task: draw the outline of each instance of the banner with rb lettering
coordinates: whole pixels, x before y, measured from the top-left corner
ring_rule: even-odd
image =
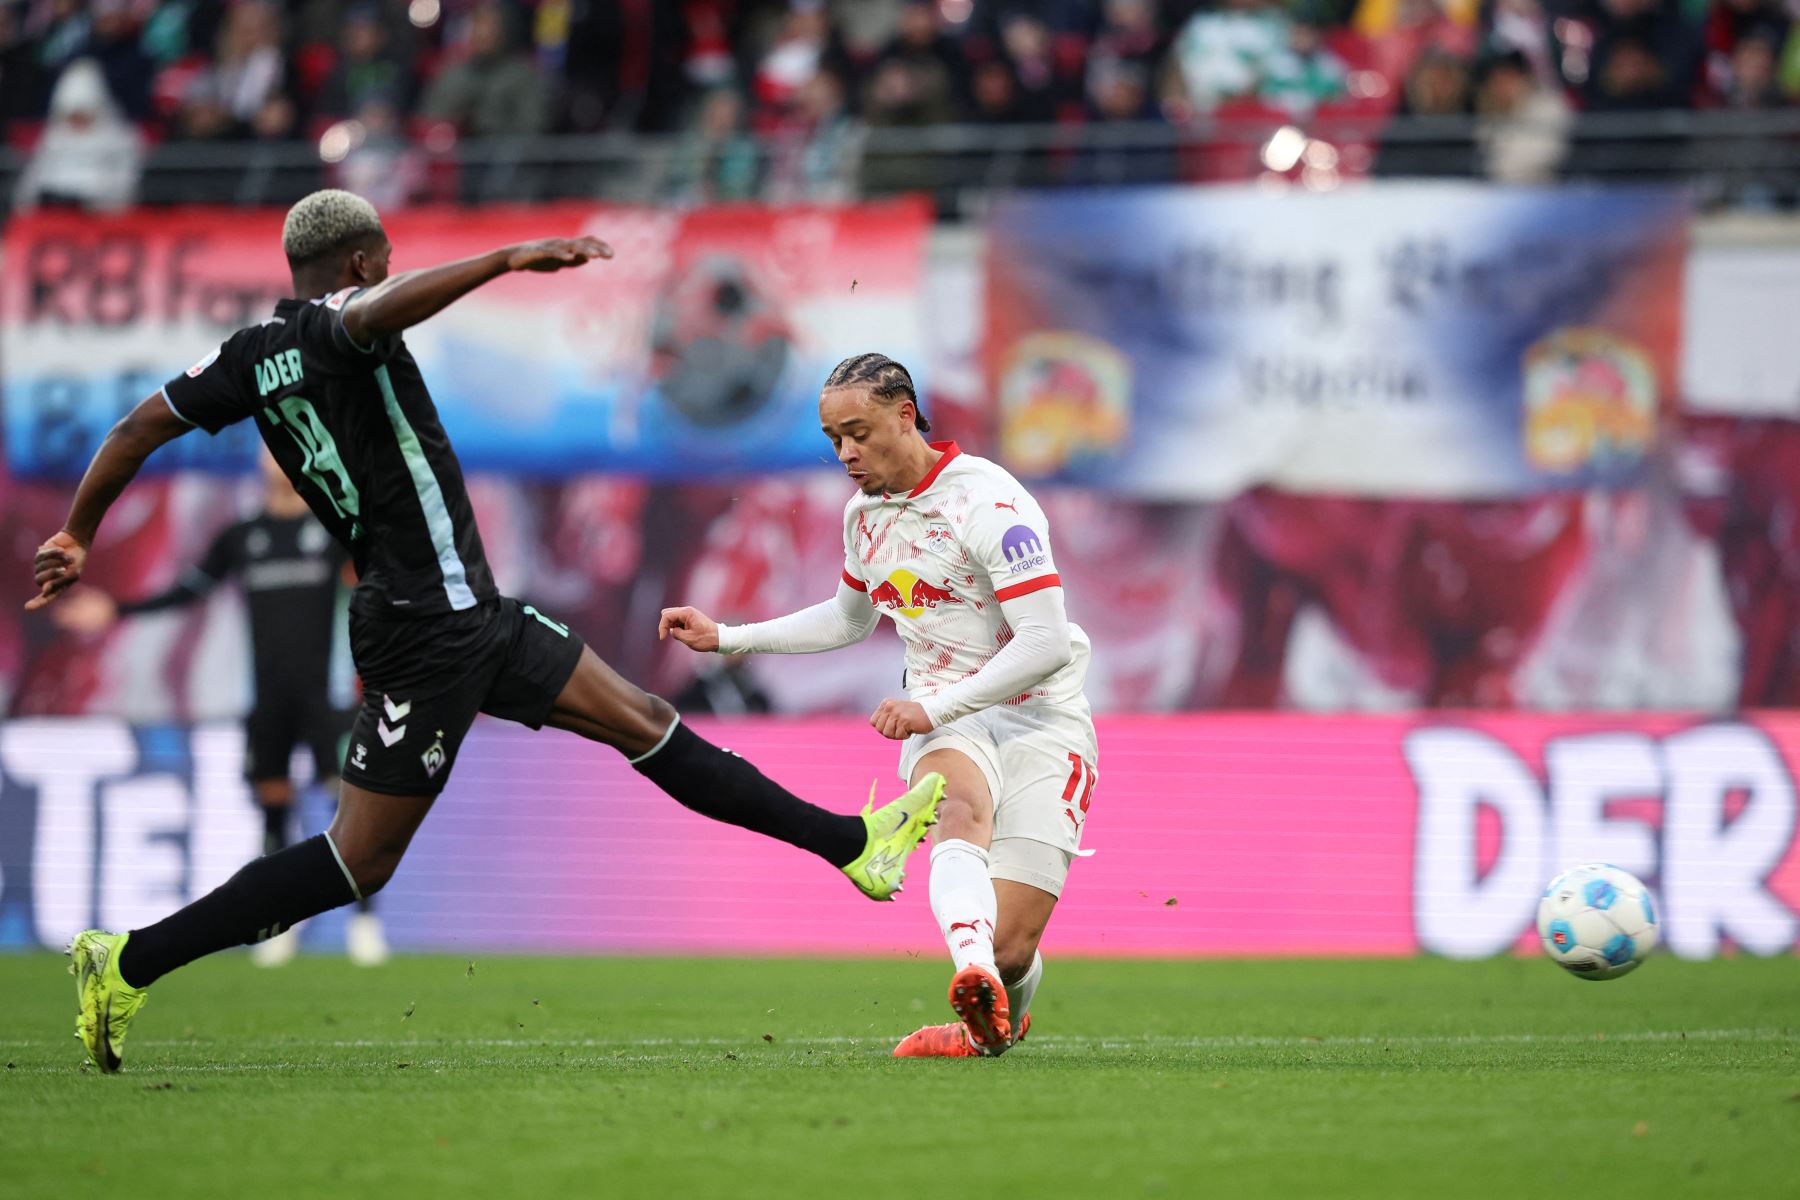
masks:
[[[1800,937],[1800,841],[1796,837],[1800,715],[1764,713],[1710,723],[1669,716],[1404,716],[1336,718],[1248,714],[1101,718],[1099,772],[1082,843],[1096,854],[1077,862],[1045,941],[1048,952],[1099,955],[1489,955],[1535,946],[1534,911],[1546,881],[1568,865],[1607,860],[1645,879],[1657,896],[1663,947],[1684,958],[1793,952]],[[393,941],[407,949],[687,953],[941,953],[941,939],[921,888],[886,906],[864,903],[836,872],[788,846],[686,812],[601,745],[483,720],[465,743],[450,783],[379,903]],[[242,736],[235,724],[141,728],[106,719],[39,719],[0,725],[0,945],[60,945],[82,927],[143,925],[214,887],[259,850],[261,822],[241,776]],[[697,720],[702,734],[733,747],[798,794],[844,812],[860,806],[873,776],[894,794],[896,749],[858,720]],[[305,933],[313,946],[331,946],[331,925],[319,921]]]
[[[1382,184],[1319,195],[1244,187],[1018,194],[998,202],[988,219],[986,374],[996,404],[1001,459],[1017,472],[1162,499],[1222,499],[1263,483],[1297,492],[1423,498],[1495,498],[1638,481],[1675,403],[1689,206],[1681,192],[1648,189],[1536,190],[1449,184]]]
[[[923,204],[892,203],[842,208],[718,208],[685,213],[578,205],[396,213],[387,218],[395,271],[467,257],[518,241],[586,233],[610,241],[617,257],[571,273],[505,275],[407,335],[467,468],[555,476],[596,469],[677,478],[816,466],[828,449],[817,428],[817,393],[830,368],[847,353],[877,347],[907,363],[921,363],[920,283],[930,214]],[[291,289],[280,247],[282,213],[176,209],[108,217],[47,213],[18,216],[5,227],[0,303],[0,358],[6,369],[4,429],[8,469],[19,478],[74,479],[117,418],[242,326],[263,320]],[[253,462],[256,434],[246,423],[214,439],[182,438],[154,456],[150,469],[244,470]]]

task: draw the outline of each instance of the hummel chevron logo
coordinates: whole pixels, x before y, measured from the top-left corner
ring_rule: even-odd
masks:
[[[378,720],[377,732],[384,746],[391,748],[398,742],[404,738],[406,731],[406,726],[402,724],[395,728],[390,728],[386,722]]]
[[[409,715],[412,705],[411,701],[405,701],[397,704],[390,698],[384,696],[383,703],[387,718],[390,722],[402,722]]]

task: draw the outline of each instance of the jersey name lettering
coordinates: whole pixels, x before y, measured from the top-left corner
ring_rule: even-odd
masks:
[[[299,349],[288,349],[263,360],[255,366],[259,395],[266,396],[282,388],[300,382],[303,376]]]

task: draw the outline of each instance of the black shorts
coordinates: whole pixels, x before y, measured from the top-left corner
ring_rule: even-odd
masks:
[[[348,783],[376,793],[404,796],[436,795],[447,784],[461,743],[477,712],[540,728],[575,669],[585,644],[566,627],[509,597],[464,612],[430,618],[400,620],[350,616],[350,645],[363,685],[363,702],[355,720],[342,777]]]
[[[314,759],[316,779],[322,781],[337,778],[344,756],[343,740],[350,728],[352,715],[332,706],[323,687],[283,688],[274,685],[265,690],[259,689],[253,708],[246,720],[246,753],[245,776],[251,783],[290,779],[291,757],[296,746],[306,744]]]

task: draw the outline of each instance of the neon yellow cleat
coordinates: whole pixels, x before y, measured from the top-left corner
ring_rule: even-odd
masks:
[[[147,989],[128,986],[119,973],[118,958],[129,936],[88,929],[75,937],[69,946],[70,972],[77,976],[78,1002],[76,1033],[94,1064],[104,1073],[117,1072],[122,1064],[121,1047],[131,1021],[147,1000]]]
[[[861,856],[841,870],[864,894],[877,901],[889,900],[902,889],[906,859],[936,821],[936,809],[945,787],[944,776],[932,772],[905,794],[878,809],[874,808],[875,786],[871,787],[870,801],[861,815],[868,832],[868,841]]]

